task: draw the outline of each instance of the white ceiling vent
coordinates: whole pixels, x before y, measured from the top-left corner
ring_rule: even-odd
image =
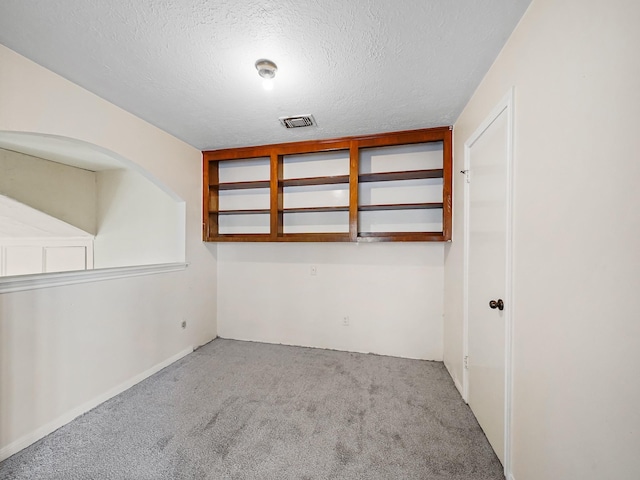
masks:
[[[297,115],[299,116],[285,117],[280,117],[279,119],[283,126],[287,128],[299,128],[304,127],[315,126],[316,124],[315,120],[312,115]]]

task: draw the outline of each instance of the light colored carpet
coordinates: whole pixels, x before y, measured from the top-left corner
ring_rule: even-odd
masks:
[[[468,407],[463,403],[442,363],[315,349],[217,339],[183,359],[91,411],[0,464],[0,479],[76,480],[136,479],[382,479],[503,480],[502,468]]]

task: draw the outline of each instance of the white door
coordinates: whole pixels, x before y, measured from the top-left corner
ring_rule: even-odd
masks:
[[[507,279],[509,264],[510,244],[508,240],[510,157],[511,114],[509,101],[506,107],[495,111],[465,145],[466,159],[468,172],[466,232],[467,260],[467,370],[466,375],[467,401],[501,462],[505,465],[505,433],[507,405],[506,360],[508,352],[508,303]]]

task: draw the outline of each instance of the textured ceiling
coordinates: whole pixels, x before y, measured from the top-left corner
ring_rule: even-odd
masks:
[[[499,52],[531,0],[189,0],[1,0],[0,5],[0,43],[201,149],[263,144],[448,125],[453,123]],[[279,68],[272,91],[265,91],[253,65],[259,57],[274,60]],[[313,113],[318,126],[289,131],[280,125],[277,117]]]

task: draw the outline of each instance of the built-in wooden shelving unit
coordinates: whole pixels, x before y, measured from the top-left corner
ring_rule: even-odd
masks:
[[[229,149],[203,152],[203,239],[210,242],[241,241],[336,241],[368,242],[377,241],[449,241],[451,237],[451,173],[452,166],[451,127],[436,128],[366,136]]]

